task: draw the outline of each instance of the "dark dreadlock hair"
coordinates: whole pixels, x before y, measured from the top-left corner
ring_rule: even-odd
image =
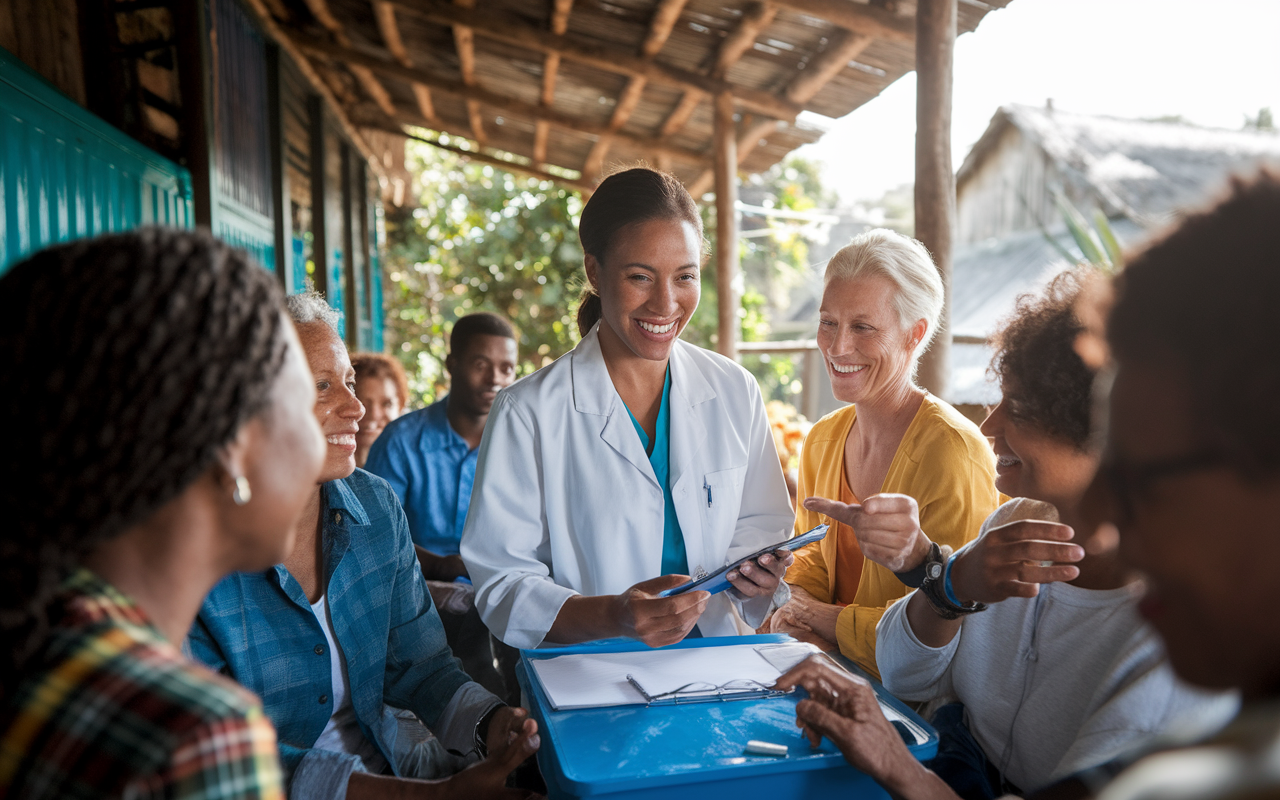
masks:
[[[10,384],[0,395],[0,414],[16,427],[13,451],[0,468],[0,505],[14,520],[0,543],[0,685],[11,686],[48,631],[50,603],[62,582],[94,546],[148,517],[207,471],[244,422],[264,408],[286,352],[282,296],[273,276],[240,252],[204,233],[145,228],[46,249],[17,265],[0,280],[0,372]]]

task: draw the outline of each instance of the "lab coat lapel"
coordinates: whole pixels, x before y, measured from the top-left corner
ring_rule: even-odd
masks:
[[[598,324],[581,341],[573,352],[571,365],[575,411],[598,419],[601,439],[636,469],[651,483],[657,485],[656,477],[625,406],[616,392],[599,347]]]
[[[671,356],[672,384],[669,403],[670,423],[669,454],[673,503],[683,536],[690,570],[696,573],[699,567],[709,571],[721,565],[705,563],[703,524],[700,503],[703,497],[701,481],[705,469],[699,458],[710,432],[698,406],[715,397],[715,392],[702,374],[694,369],[683,349],[693,346],[677,341]]]

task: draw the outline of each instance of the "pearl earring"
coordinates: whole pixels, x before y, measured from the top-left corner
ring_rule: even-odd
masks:
[[[240,507],[250,502],[252,495],[251,487],[247,478],[243,476],[239,476],[235,478],[235,485],[232,497],[234,503]]]

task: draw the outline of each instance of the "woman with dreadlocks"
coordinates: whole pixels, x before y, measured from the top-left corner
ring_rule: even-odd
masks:
[[[50,248],[16,266],[0,280],[0,371],[8,383],[0,403],[9,425],[10,455],[0,467],[0,501],[8,520],[0,546],[0,797],[156,797],[277,798],[283,796],[274,732],[256,696],[185,658],[179,649],[207,591],[228,571],[262,568],[283,558],[293,546],[292,531],[322,466],[324,442],[314,418],[296,411],[315,397],[310,375],[272,275],[205,234],[152,228]]]

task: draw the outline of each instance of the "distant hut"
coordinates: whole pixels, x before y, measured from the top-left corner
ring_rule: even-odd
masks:
[[[978,418],[983,405],[999,401],[999,391],[986,374],[992,352],[985,342],[1018,294],[1042,285],[1066,265],[1061,253],[1047,240],[1046,232],[1073,253],[1076,248],[1065,227],[1057,198],[1063,196],[1088,217],[1101,209],[1122,245],[1129,246],[1174,220],[1178,210],[1197,206],[1223,188],[1228,175],[1249,171],[1265,161],[1280,161],[1280,136],[1273,132],[1207,129],[1176,121],[1133,120],[1068,113],[1046,106],[1007,105],[1000,108],[957,172],[957,249],[954,264],[952,306],[952,376],[947,399]]]

